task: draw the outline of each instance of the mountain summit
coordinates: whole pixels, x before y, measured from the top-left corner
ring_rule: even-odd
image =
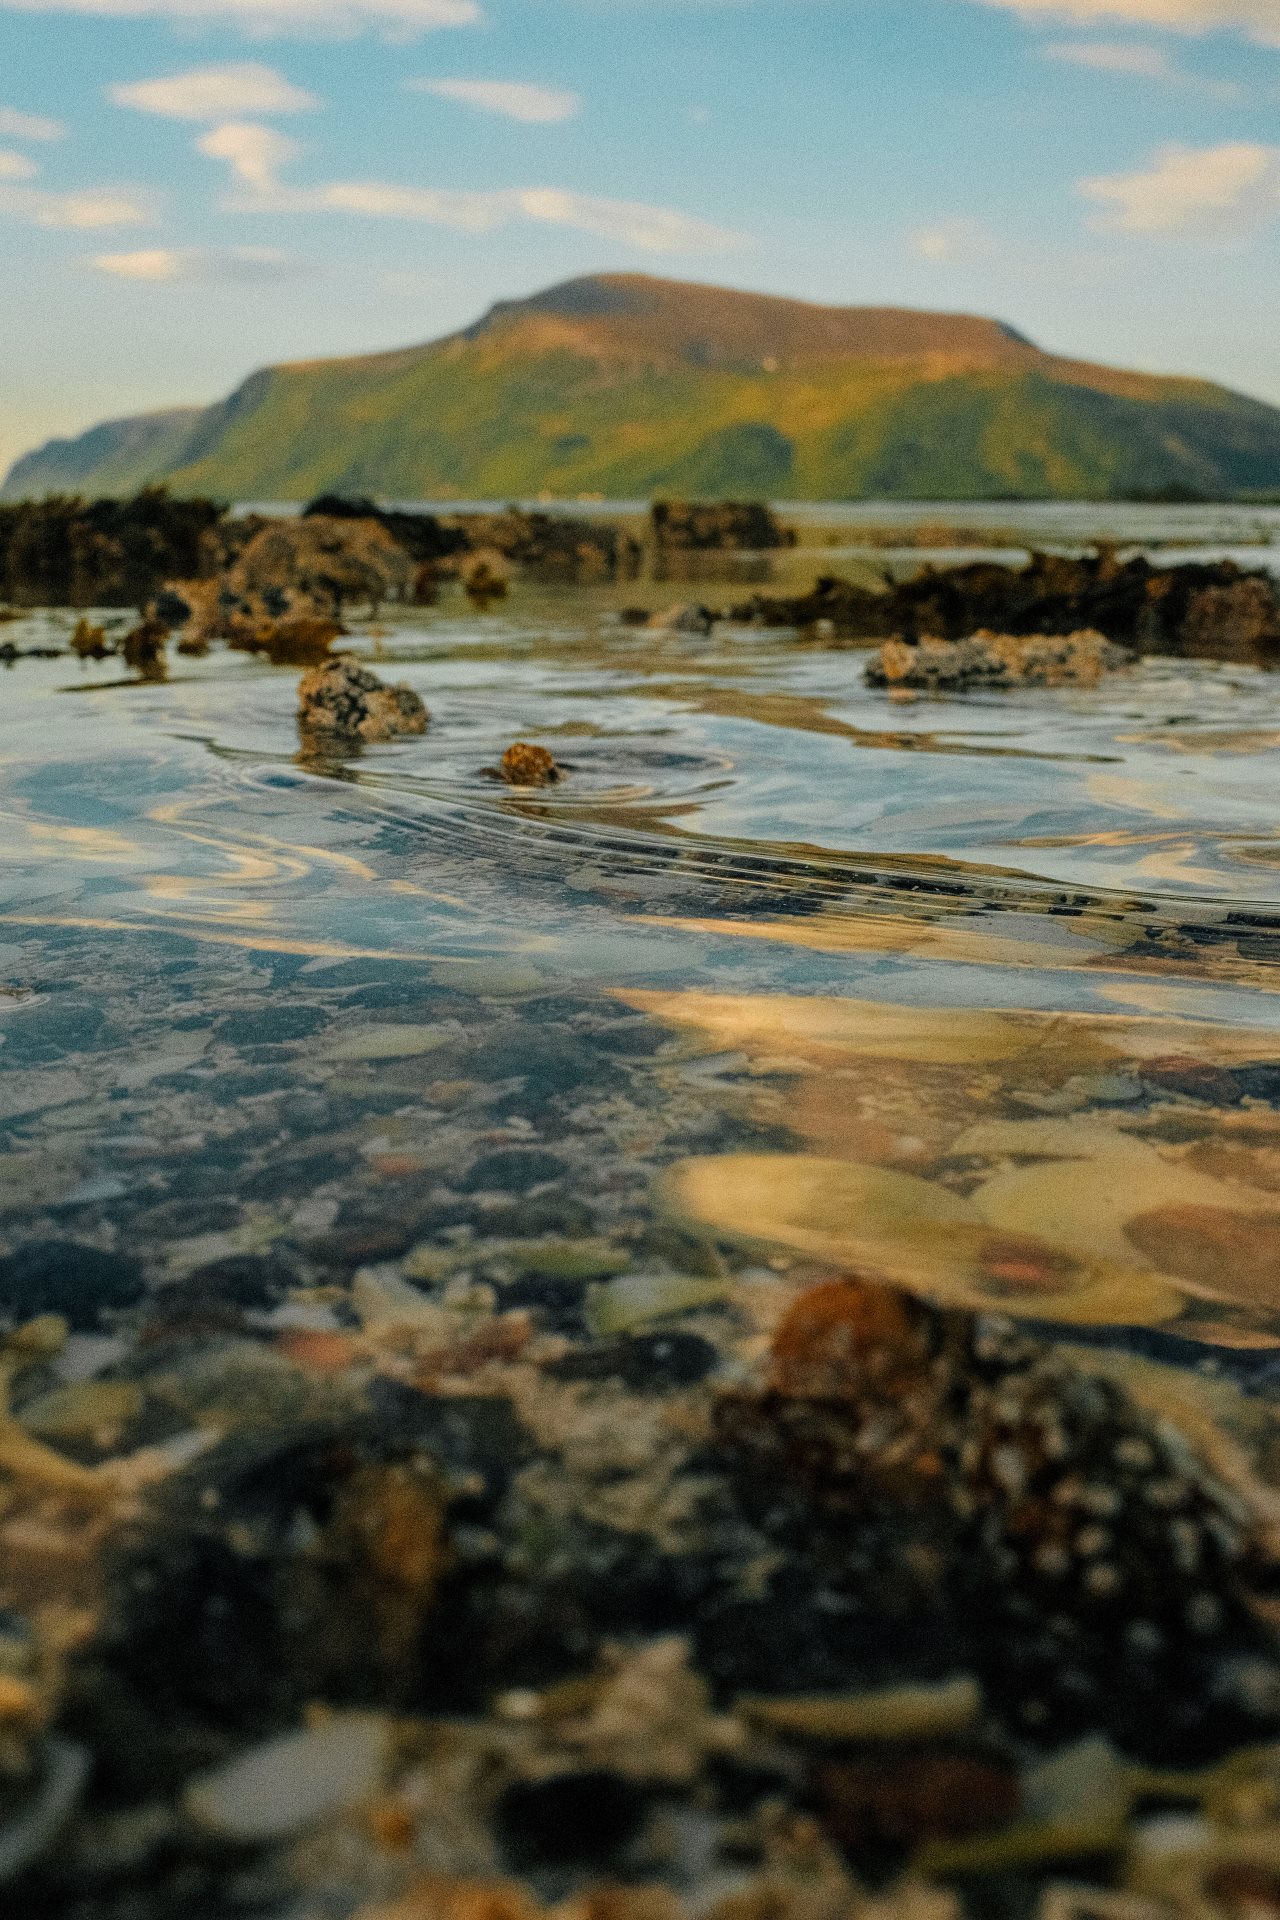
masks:
[[[523,300],[498,303],[474,325],[434,343],[376,355],[281,365],[254,373],[228,399],[209,408],[106,423],[75,440],[53,441],[16,462],[1,493],[9,499],[62,489],[124,493],[149,480],[221,498],[299,500],[332,490],[410,499],[473,498],[754,494],[789,499],[1041,497],[1094,498],[1179,491],[1221,497],[1280,489],[1280,410],[1207,382],[1122,371],[1052,355],[996,320],[894,308],[838,308],[633,274],[579,277]]]

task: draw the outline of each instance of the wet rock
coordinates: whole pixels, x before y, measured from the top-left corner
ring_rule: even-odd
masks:
[[[552,754],[544,747],[523,742],[516,742],[503,753],[499,768],[501,778],[509,784],[517,786],[542,786],[556,783],[562,776],[562,770],[557,764]]]
[[[549,1780],[512,1785],[504,1795],[498,1809],[497,1827],[515,1867],[522,1869],[579,1862],[601,1863],[622,1849],[638,1832],[646,1812],[646,1799],[634,1783],[611,1771],[596,1769],[560,1775]]]
[[[292,1836],[372,1795],[378,1785],[390,1744],[390,1723],[373,1713],[340,1713],[246,1751],[218,1770],[197,1777],[189,1784],[184,1799],[185,1811],[200,1827],[217,1838],[238,1845],[259,1844]]]
[[[1017,636],[981,631],[957,642],[925,637],[912,645],[898,639],[885,642],[865,669],[869,686],[900,687],[938,692],[1013,688],[1022,686],[1094,685],[1107,673],[1130,663],[1131,656],[1096,631],[1087,630],[1063,636]]]
[[[568,1171],[567,1163],[554,1153],[538,1148],[505,1148],[486,1155],[476,1162],[460,1184],[462,1192],[524,1192],[537,1185],[563,1178]]]
[[[718,616],[711,609],[700,603],[679,603],[648,617],[645,624],[649,629],[703,636],[709,635]]]
[[[1190,657],[1245,663],[1280,658],[1280,610],[1272,583],[1254,575],[1220,586],[1203,587],[1191,594],[1178,635],[1180,651]]]
[[[254,534],[224,578],[224,586],[238,601],[260,605],[267,615],[324,613],[340,621],[344,606],[353,602],[366,604],[375,612],[385,599],[407,597],[412,571],[407,553],[378,521],[309,514],[292,520],[278,519],[267,522]]]
[[[720,1356],[711,1343],[694,1334],[675,1332],[623,1335],[571,1354],[556,1364],[554,1370],[561,1378],[587,1380],[618,1379],[635,1391],[662,1392],[699,1383],[718,1367]]]
[[[494,601],[506,598],[510,590],[510,569],[504,556],[496,550],[482,550],[468,555],[459,563],[459,572],[465,592],[473,605],[482,610]]]
[[[145,679],[155,680],[165,678],[166,669],[165,650],[169,636],[169,629],[158,620],[147,618],[127,631],[120,643],[119,651],[125,665]]]
[[[784,528],[770,509],[761,502],[694,503],[682,501],[654,501],[650,512],[651,537],[658,552],[763,551],[796,545],[795,531]]]
[[[232,650],[265,655],[273,664],[302,667],[318,665],[329,657],[332,643],[347,631],[339,621],[325,616],[298,614],[279,619],[239,619],[230,623],[226,637]]]
[[[918,639],[929,634],[954,642],[980,630],[1017,635],[1065,635],[1092,628],[1116,643],[1147,653],[1233,658],[1267,666],[1280,658],[1280,610],[1274,578],[1262,570],[1245,573],[1231,561],[1158,569],[1141,555],[1122,563],[1105,548],[1079,557],[1036,554],[1021,568],[988,562],[941,568],[926,566],[904,582],[887,577],[881,591],[823,575],[809,593],[789,599],[758,595],[733,610],[733,620],[767,626],[809,628],[828,620],[835,635],[850,639]]]
[[[739,1700],[737,1710],[743,1717],[776,1733],[813,1746],[838,1746],[885,1742],[906,1742],[949,1737],[972,1727],[982,1711],[982,1689],[972,1676],[964,1675],[933,1685],[904,1685],[857,1695],[801,1698],[764,1698]]]
[[[144,1292],[141,1268],[132,1259],[71,1241],[28,1242],[0,1260],[0,1312],[18,1323],[46,1314],[61,1315],[74,1331],[94,1331],[103,1315],[135,1304]]]
[[[1018,1777],[1012,1770],[973,1755],[943,1750],[907,1753],[898,1758],[878,1755],[874,1762],[849,1760],[826,1763],[816,1771],[814,1786],[826,1829],[852,1857],[877,1846],[910,1847],[923,1840],[972,1834],[1003,1826],[1018,1815],[1021,1799]]]
[[[909,1603],[910,1552],[899,1563],[900,1615],[944,1594],[970,1645],[966,1661],[1004,1712],[1035,1738],[1102,1726],[1134,1751],[1169,1757],[1218,1751],[1242,1736],[1242,1723],[1216,1699],[1218,1664],[1265,1648],[1249,1609],[1251,1526],[1247,1510],[1166,1425],[1154,1421],[1110,1381],[1085,1374],[1005,1322],[946,1316],[875,1288],[833,1284],[801,1297],[775,1334],[773,1387],[761,1398],[725,1396],[722,1433],[744,1464],[735,1478],[741,1497],[788,1554],[823,1564],[837,1592],[869,1592],[865,1541],[876,1539],[877,1513],[893,1513],[901,1544],[916,1524],[926,1558],[915,1563],[917,1598]]]
[[[78,620],[71,636],[70,645],[72,651],[79,659],[100,661],[108,657],[112,649],[108,644],[105,629],[81,616]]]
[[[305,734],[331,737],[340,742],[380,742],[402,735],[419,735],[425,732],[429,715],[419,696],[406,685],[387,687],[374,673],[360,666],[351,655],[339,656],[303,675],[299,685],[298,725]]]
[[[266,1042],[283,1043],[310,1038],[328,1023],[329,1016],[323,1008],[269,1002],[253,1009],[227,1015],[220,1022],[217,1031],[219,1039],[233,1045],[255,1045]]]
[[[464,552],[497,554],[506,570],[516,566],[525,576],[544,581],[579,585],[637,576],[642,556],[640,547],[632,537],[609,523],[510,507],[498,514],[461,514],[442,517],[441,524],[447,533],[460,541]],[[457,571],[467,562],[446,557],[442,568]]]
[[[83,1791],[91,1769],[92,1756],[80,1745],[58,1737],[45,1742],[38,1759],[37,1777],[11,1801],[7,1792],[0,1801],[0,1886],[15,1880],[49,1848],[70,1818]]]
[[[559,1024],[538,1025],[534,1020],[524,1020],[499,1027],[469,1055],[466,1065],[469,1075],[489,1083],[519,1078],[524,1082],[524,1094],[534,1108],[542,1102],[593,1084],[599,1074],[593,1046]]]
[[[209,1263],[195,1269],[185,1276],[180,1287],[168,1292],[181,1292],[185,1304],[219,1305],[264,1310],[276,1304],[294,1282],[294,1275],[289,1266],[268,1255],[233,1255]]]

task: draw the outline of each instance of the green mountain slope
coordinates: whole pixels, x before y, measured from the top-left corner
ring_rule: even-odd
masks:
[[[56,439],[17,460],[0,491],[0,498],[20,498],[59,492],[70,493],[86,490],[105,495],[134,493],[156,475],[183,459],[192,431],[205,412],[198,408],[180,408],[104,423],[75,438]]]
[[[106,492],[163,477],[178,491],[226,498],[300,500],[330,489],[404,499],[513,498],[539,494],[644,497],[656,492],[810,499],[881,496],[958,499],[994,496],[1104,497],[1176,489],[1218,497],[1280,489],[1280,410],[1206,382],[1129,373],[1047,355],[1011,329],[982,318],[880,309],[841,309],[627,275],[578,279],[522,302],[502,303],[466,332],[397,353],[267,368],[136,460],[125,483],[112,436],[144,423],[120,423],[24,457],[6,480],[5,497],[62,484],[72,456],[81,461],[75,484]],[[110,452],[95,466],[92,443],[106,434]]]

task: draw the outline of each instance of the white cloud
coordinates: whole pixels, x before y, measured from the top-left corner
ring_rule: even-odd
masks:
[[[1054,42],[1043,49],[1046,59],[1107,73],[1160,80],[1177,80],[1180,76],[1166,48],[1150,45],[1096,41]]]
[[[1080,26],[1116,22],[1194,35],[1223,30],[1238,32],[1264,45],[1280,46],[1280,0],[983,0],[984,4],[1012,11],[1031,21],[1069,21]]]
[[[1172,145],[1160,149],[1149,169],[1128,174],[1080,181],[1079,191],[1105,209],[1096,222],[1103,229],[1134,234],[1170,236],[1182,233],[1227,234],[1250,230],[1280,215],[1280,148],[1249,142],[1232,142],[1201,149]]]
[[[702,254],[735,251],[745,243],[743,236],[677,211],[548,188],[521,189],[514,195],[518,211],[531,220],[569,227],[647,252],[678,254]]]
[[[504,224],[510,216],[509,195],[503,193],[411,187],[379,182],[332,182],[308,189],[286,191],[267,203],[270,209],[287,212],[341,212],[370,218],[401,219],[442,225],[473,232],[489,232]]]
[[[43,142],[61,139],[65,133],[65,127],[57,120],[27,113],[14,109],[0,106],[0,136],[19,140]]]
[[[209,131],[196,142],[200,152],[228,163],[236,180],[248,189],[224,203],[230,212],[344,213],[362,217],[416,221],[474,232],[491,232],[519,220],[568,227],[648,253],[705,254],[733,251],[748,243],[746,237],[678,211],[547,187],[532,187],[476,191],[414,186],[375,181],[330,182],[295,189],[280,182],[279,169],[299,151],[295,143],[271,129],[250,123],[232,123]]]
[[[409,88],[527,124],[547,124],[563,122],[575,117],[581,110],[581,98],[576,92],[528,83],[461,79],[416,79],[404,83]]]
[[[57,193],[16,185],[0,187],[0,215],[18,219],[35,226],[84,230],[149,223],[155,215],[150,196],[125,189],[100,188]]]
[[[159,19],[172,22],[232,24],[254,37],[293,35],[304,37],[352,36],[372,27],[393,40],[408,39],[428,30],[475,25],[484,18],[478,0],[0,0],[0,7],[27,13],[45,12],[132,19]]]
[[[234,175],[258,196],[269,196],[279,189],[278,173],[281,166],[296,156],[299,150],[294,141],[270,128],[252,123],[233,122],[213,129],[198,140],[197,146],[201,154],[229,163]]]
[[[89,264],[100,273],[119,279],[163,284],[270,283],[296,277],[302,269],[299,262],[275,249],[243,248],[215,249],[185,248],[179,249],[157,248],[131,252],[102,254],[92,257]]]
[[[922,258],[937,263],[965,263],[989,258],[997,250],[994,236],[980,221],[964,217],[954,217],[915,229],[907,237],[912,251]]]
[[[330,183],[301,196],[304,209],[339,211],[370,217],[411,219],[473,231],[492,231],[521,219],[574,229],[645,252],[698,255],[733,251],[745,244],[745,237],[677,211],[550,188],[529,188],[475,192],[400,187],[378,183]]]
[[[165,117],[194,121],[221,121],[248,114],[289,113],[312,109],[320,104],[315,97],[296,87],[272,68],[256,62],[210,66],[147,81],[112,86],[108,91],[114,104]]]
[[[21,180],[33,178],[38,170],[35,164],[24,155],[12,151],[0,150],[0,180]]]
[[[284,213],[345,213],[359,217],[413,221],[477,233],[490,233],[519,220],[566,227],[650,253],[700,255],[733,252],[750,243],[746,237],[675,210],[540,187],[474,191],[417,187],[372,181],[368,182],[332,182],[298,190],[283,188],[230,201],[230,210]]]

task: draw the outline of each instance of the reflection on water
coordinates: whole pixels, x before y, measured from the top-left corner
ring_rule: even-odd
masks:
[[[418,1715],[393,1765],[378,1746],[341,1839],[270,1857],[271,1912],[353,1915],[450,1859],[462,1874],[527,1870],[547,1902],[582,1884],[545,1849],[534,1782],[633,1777],[601,1718],[560,1733],[565,1677],[618,1675],[619,1645],[659,1634],[690,1749],[642,1788],[683,1806],[680,1846],[619,1809],[616,1869],[701,1895],[744,1839],[714,1795],[763,1693],[836,1694],[974,1669],[1004,1729],[982,1764],[1014,1767],[1007,1729],[1054,1744],[1096,1726],[1201,1760],[1276,1730],[1222,1663],[1261,1658],[1227,1582],[1243,1527],[1275,1523],[1273,1402],[1280,1334],[1280,833],[1265,802],[1280,766],[1280,681],[1243,668],[1151,661],[1096,688],[895,704],[863,687],[859,654],[726,627],[707,640],[625,628],[606,593],[523,590],[501,616],[414,615],[354,642],[424,696],[428,735],[327,764],[298,757],[294,675],[235,653],[179,662],[167,684],[112,684],[109,668],[27,659],[7,680],[0,767],[0,1287],[15,1333],[0,1351],[0,1601],[41,1649],[10,1662],[30,1699],[10,1775],[0,1765],[0,1853],[30,1868],[50,1912],[118,1883],[157,1889],[130,1913],[172,1912],[194,1823],[233,1847],[302,1831],[254,1824],[219,1769],[328,1702],[357,1772],[377,1713]],[[1067,1657],[1062,1602],[1008,1572],[1060,1547],[953,1532],[982,1477],[958,1452],[952,1514],[931,1549],[880,1500],[856,1580],[807,1559],[799,1587],[783,1573],[844,1499],[812,1474],[782,1518],[757,1512],[739,1466],[747,1382],[795,1404],[795,1312],[848,1274],[935,1308],[1007,1314],[1055,1350],[999,1346],[1004,1389],[1060,1396],[1063,1458],[1106,1440],[1152,1462],[1195,1448],[1227,1491],[1187,1493],[1183,1568],[1160,1535],[1090,1566],[1082,1608],[1141,1578],[1183,1612],[1153,1624],[1106,1615]],[[515,793],[482,775],[517,737],[550,745],[569,776],[554,789]],[[39,1820],[54,1789],[87,1809],[51,1864]],[[68,622],[48,614],[9,627],[21,645],[56,638]],[[750,1753],[776,1797],[795,1784],[772,1747]],[[927,1564],[956,1581],[939,1616],[920,1597]],[[703,1701],[757,1700],[733,1735]],[[901,1341],[944,1340],[932,1319],[893,1324]],[[460,1839],[442,1806],[490,1809]],[[1227,1651],[1183,1646],[1191,1617]],[[446,1773],[430,1714],[452,1715]],[[991,1645],[991,1592],[1015,1595]],[[438,1602],[442,1653],[418,1636]],[[856,1445],[887,1446],[877,1415]]]

